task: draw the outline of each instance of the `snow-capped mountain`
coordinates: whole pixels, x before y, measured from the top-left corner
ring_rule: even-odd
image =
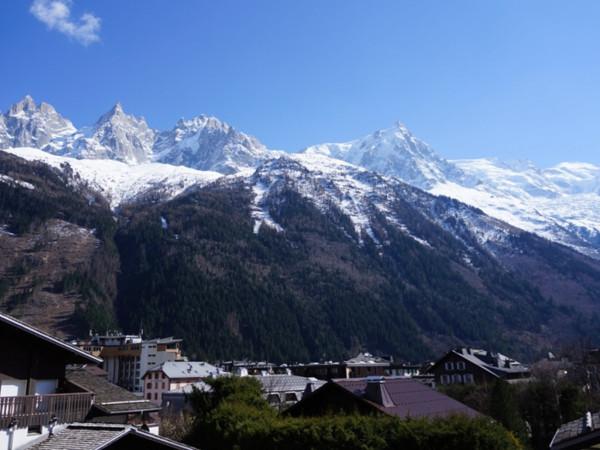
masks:
[[[177,165],[181,165],[202,170],[211,170],[226,174],[230,174],[249,168],[255,168],[259,163],[272,156],[267,148],[255,138],[238,131],[229,125],[214,117],[201,115],[190,120],[180,119],[172,130],[159,134],[154,147],[154,159],[160,162]]]
[[[252,213],[257,231],[263,223],[277,227],[263,207],[272,186],[269,173],[280,164],[297,165],[310,174],[311,184],[318,178],[318,188],[311,196],[323,203],[334,203],[348,214],[359,236],[359,231],[375,236],[368,223],[371,214],[386,214],[386,207],[381,202],[375,210],[364,210],[360,199],[376,195],[360,182],[368,171],[412,185],[435,195],[447,196],[479,208],[490,216],[522,229],[569,246],[591,256],[600,257],[600,167],[583,163],[563,163],[548,169],[540,169],[530,162],[504,162],[494,159],[447,161],[400,123],[350,142],[315,145],[295,155],[269,150],[255,138],[243,133],[214,117],[202,115],[189,120],[180,119],[171,130],[159,132],[151,129],[144,119],[128,115],[118,103],[92,126],[78,129],[47,103],[37,104],[28,96],[0,116],[0,148],[29,147],[19,151],[28,159],[41,159],[55,166],[68,162],[83,179],[88,179],[109,196],[112,206],[138,198],[144,192],[164,186],[164,198],[168,198],[195,183],[218,178],[218,174],[247,176],[256,170],[253,188],[256,198]],[[63,158],[49,160],[48,154]]]
[[[436,197],[402,182],[396,177],[387,177],[357,166],[323,155],[300,153],[269,160],[259,166],[253,174],[245,179],[254,196],[251,212],[254,223],[254,232],[258,233],[264,225],[280,232],[285,231],[285,226],[277,222],[274,216],[282,191],[291,190],[310,202],[325,215],[331,216],[333,211],[346,219],[339,222],[341,228],[347,219],[351,227],[345,231],[361,246],[367,238],[379,247],[389,245],[387,227],[391,227],[425,247],[434,248],[440,237],[432,235],[428,230],[416,225],[411,216],[417,210],[435,224],[441,227],[465,244],[467,248],[483,247],[493,254],[500,248],[510,248],[509,237],[518,235],[521,230],[488,216],[469,206],[447,199]],[[465,254],[465,259],[470,260],[469,256]]]
[[[149,127],[144,118],[138,117],[125,113],[120,102],[99,118],[94,125],[78,129],[69,121],[61,116],[51,105],[44,103],[37,105],[29,95],[14,105],[5,114],[0,114],[0,148],[33,147],[56,155],[84,159],[107,159],[119,161],[132,165],[154,161],[202,170],[216,171],[226,175],[254,168],[260,163],[274,154],[255,138],[243,133],[214,117],[202,115],[189,120],[180,119],[172,130],[159,132]]]
[[[327,155],[393,177],[437,195],[452,197],[481,209],[487,214],[527,231],[533,232],[548,239],[567,245],[591,256],[600,257],[600,168],[590,164],[564,163],[543,171],[528,161],[507,163],[494,159],[463,160],[449,161],[441,157],[428,145],[415,137],[400,123],[394,127],[374,132],[367,137],[346,143],[323,144],[307,148],[302,153],[306,155]]]
[[[40,161],[71,174],[72,182],[76,183],[83,182],[106,198],[113,209],[123,204],[150,197],[154,200],[166,200],[172,198],[191,186],[203,186],[221,177],[219,173],[157,163],[147,163],[130,165],[120,161],[95,159],[77,159],[55,155],[33,148],[25,148],[4,149],[4,151],[30,161]]]
[[[435,153],[431,147],[417,138],[401,123],[397,123],[394,127],[377,131],[363,138],[344,143],[336,143],[322,144],[310,147],[302,152],[308,155],[317,154],[325,155],[351,163],[385,175],[398,177],[405,182],[423,189],[428,189],[440,182],[451,180],[463,184],[473,184],[473,180],[469,179],[460,169]]]
[[[464,172],[481,181],[476,186],[470,187],[448,181],[437,184],[429,190],[432,194],[449,196],[478,207],[488,214],[520,228],[537,234],[550,240],[562,243],[594,257],[600,256],[600,195],[598,195],[598,176],[600,168],[587,164],[564,163],[548,169],[539,169],[530,162],[518,162],[508,163],[493,159],[452,161]]]
[[[22,147],[53,148],[57,143],[74,134],[76,129],[71,122],[63,117],[50,105],[43,102],[38,106],[30,96],[26,97],[11,107],[6,113],[0,115],[0,148]]]
[[[156,132],[149,127],[143,118],[139,118],[125,113],[119,102],[112,109],[100,117],[89,133],[81,133],[74,136],[73,142],[69,143],[60,153],[66,156],[93,159],[110,159],[124,162],[130,164],[146,163],[152,159],[152,153]]]

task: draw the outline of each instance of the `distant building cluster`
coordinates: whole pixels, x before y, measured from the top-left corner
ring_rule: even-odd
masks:
[[[532,377],[531,369],[505,354],[467,347],[452,349],[436,361],[423,364],[413,364],[363,352],[348,360],[285,364],[276,364],[266,361],[231,360],[211,363],[204,361],[189,361],[182,353],[181,340],[173,337],[145,339],[142,334],[132,335],[117,333],[91,335],[88,339],[66,343],[8,315],[0,314],[0,342],[11,342],[10,346],[0,346],[0,450],[69,448],[74,450],[131,448],[186,449],[190,447],[159,436],[159,424],[164,418],[191,412],[190,395],[196,390],[211,396],[211,380],[220,377],[250,377],[257,380],[266,401],[274,408],[289,416],[320,416],[332,411],[373,415],[384,414],[402,418],[441,417],[459,414],[475,417],[481,414],[435,389],[441,385],[471,384],[489,385],[501,380],[511,383],[528,382]],[[557,430],[551,445],[552,449],[576,449],[583,441],[589,448],[600,443],[600,418],[589,412],[585,417],[565,424]],[[536,364],[536,370],[549,371],[559,378],[574,370],[581,370],[587,378],[587,387],[592,390],[600,381],[600,350],[587,351],[578,366],[566,359],[558,359],[551,355]]]

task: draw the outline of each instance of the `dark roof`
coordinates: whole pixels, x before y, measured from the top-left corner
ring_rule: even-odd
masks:
[[[143,441],[160,445],[166,449],[170,448],[184,450],[194,450],[194,448],[166,438],[142,431],[132,426],[128,425],[96,424],[72,424],[57,432],[52,436],[37,444],[29,448],[32,450],[99,450],[104,449],[126,437],[133,437],[140,441],[139,445],[143,446]]]
[[[600,442],[600,413],[588,413],[584,416],[576,420],[563,424],[556,432],[550,445],[551,449],[587,448]]]
[[[449,354],[454,354],[477,366],[496,377],[502,377],[512,375],[528,374],[530,372],[529,368],[517,361],[503,354],[490,352],[486,350],[469,348],[459,348],[451,351]],[[437,365],[441,360],[435,363]]]
[[[455,414],[463,414],[474,417],[480,415],[478,412],[459,402],[421,383],[410,378],[392,377],[379,377],[381,392],[380,398],[386,400],[381,404],[369,399],[366,391],[368,382],[374,380],[369,378],[351,379],[336,379],[332,381],[361,399],[368,402],[384,413],[405,418],[410,417],[432,417],[447,416]]]
[[[98,364],[102,363],[102,359],[94,356],[87,352],[77,347],[62,341],[40,330],[14,318],[14,317],[1,313],[0,314],[0,322],[10,326],[11,327],[26,333],[38,339],[40,339],[77,356],[78,358],[74,362],[82,361]]]
[[[66,373],[66,378],[68,382],[84,390],[95,394],[95,398],[94,407],[107,414],[121,414],[133,412],[148,412],[157,411],[161,409],[158,405],[142,398],[127,390],[110,382],[101,374],[91,371],[87,368],[68,369]]]

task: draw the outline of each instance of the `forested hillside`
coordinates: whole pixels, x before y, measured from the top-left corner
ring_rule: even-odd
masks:
[[[64,335],[83,335],[91,328],[101,331],[115,327],[131,333],[143,329],[147,336],[175,335],[184,339],[184,347],[189,357],[210,359],[251,357],[279,361],[299,361],[342,358],[362,349],[419,361],[458,344],[484,346],[526,358],[552,347],[557,340],[594,336],[594,315],[599,309],[593,300],[600,274],[597,262],[517,229],[507,238],[483,245],[473,235],[472,229],[497,230],[481,212],[449,199],[432,197],[416,189],[399,186],[389,207],[404,229],[374,209],[370,221],[371,235],[358,231],[350,218],[334,204],[319,207],[288,180],[282,183],[260,204],[284,231],[264,225],[257,229],[253,217],[255,192],[243,177],[192,189],[170,201],[123,205],[116,211],[65,167],[62,171],[0,153],[0,250],[0,299],[2,310]],[[552,279],[556,289],[545,293],[543,279]],[[532,269],[525,272],[518,269],[526,264]]]

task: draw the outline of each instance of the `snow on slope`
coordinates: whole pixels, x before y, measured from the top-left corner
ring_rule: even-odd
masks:
[[[313,203],[318,209],[327,214],[334,207],[351,221],[359,243],[363,243],[365,234],[378,245],[382,244],[371,226],[376,213],[384,213],[387,220],[407,235],[422,245],[429,246],[428,242],[409,229],[396,214],[394,204],[398,195],[396,188],[399,183],[395,179],[378,175],[363,168],[320,154],[308,154],[300,153],[269,160],[262,164],[248,180],[255,194],[252,215],[255,221],[254,230],[256,234],[263,224],[282,232],[283,228],[272,219],[269,209],[269,202],[271,195],[275,196],[283,189],[290,188]]]
[[[342,160],[388,176],[395,176],[407,183],[426,190],[437,183],[449,180],[466,184],[472,182],[457,167],[435,153],[431,147],[417,138],[401,123],[397,123],[394,127],[377,131],[360,139],[344,143],[332,143],[316,145],[305,149],[302,153],[306,155],[323,155]]]
[[[600,253],[600,197],[597,193],[599,168],[590,164],[572,163],[564,163],[552,168],[543,170],[536,167],[531,163],[508,163],[493,159],[476,159],[451,161],[466,173],[481,180],[475,187],[468,187],[450,182],[438,183],[428,191],[434,194],[451,197],[479,208],[489,215],[546,238],[569,246],[589,255],[598,257]]]
[[[394,127],[377,131],[363,138],[344,143],[331,143],[312,146],[301,152],[307,157],[327,156],[349,162],[384,175],[396,177],[402,181],[434,194],[451,197],[481,209],[487,214],[527,231],[533,232],[548,239],[567,245],[591,256],[600,257],[600,167],[583,163],[564,163],[543,171],[529,161],[505,162],[495,159],[478,159],[449,161],[438,155],[430,146],[413,136],[405,126],[398,124]]]
[[[75,159],[53,155],[37,149],[23,147],[2,150],[17,156],[32,161],[40,161],[57,168],[63,168],[66,163],[85,181],[93,188],[102,194],[109,200],[111,207],[115,208],[121,204],[133,200],[140,195],[153,189],[158,189],[165,198],[171,198],[179,194],[192,185],[205,185],[223,176],[219,173],[206,171],[200,171],[184,167],[155,163],[146,163],[135,165],[130,165],[114,160],[86,159]]]

